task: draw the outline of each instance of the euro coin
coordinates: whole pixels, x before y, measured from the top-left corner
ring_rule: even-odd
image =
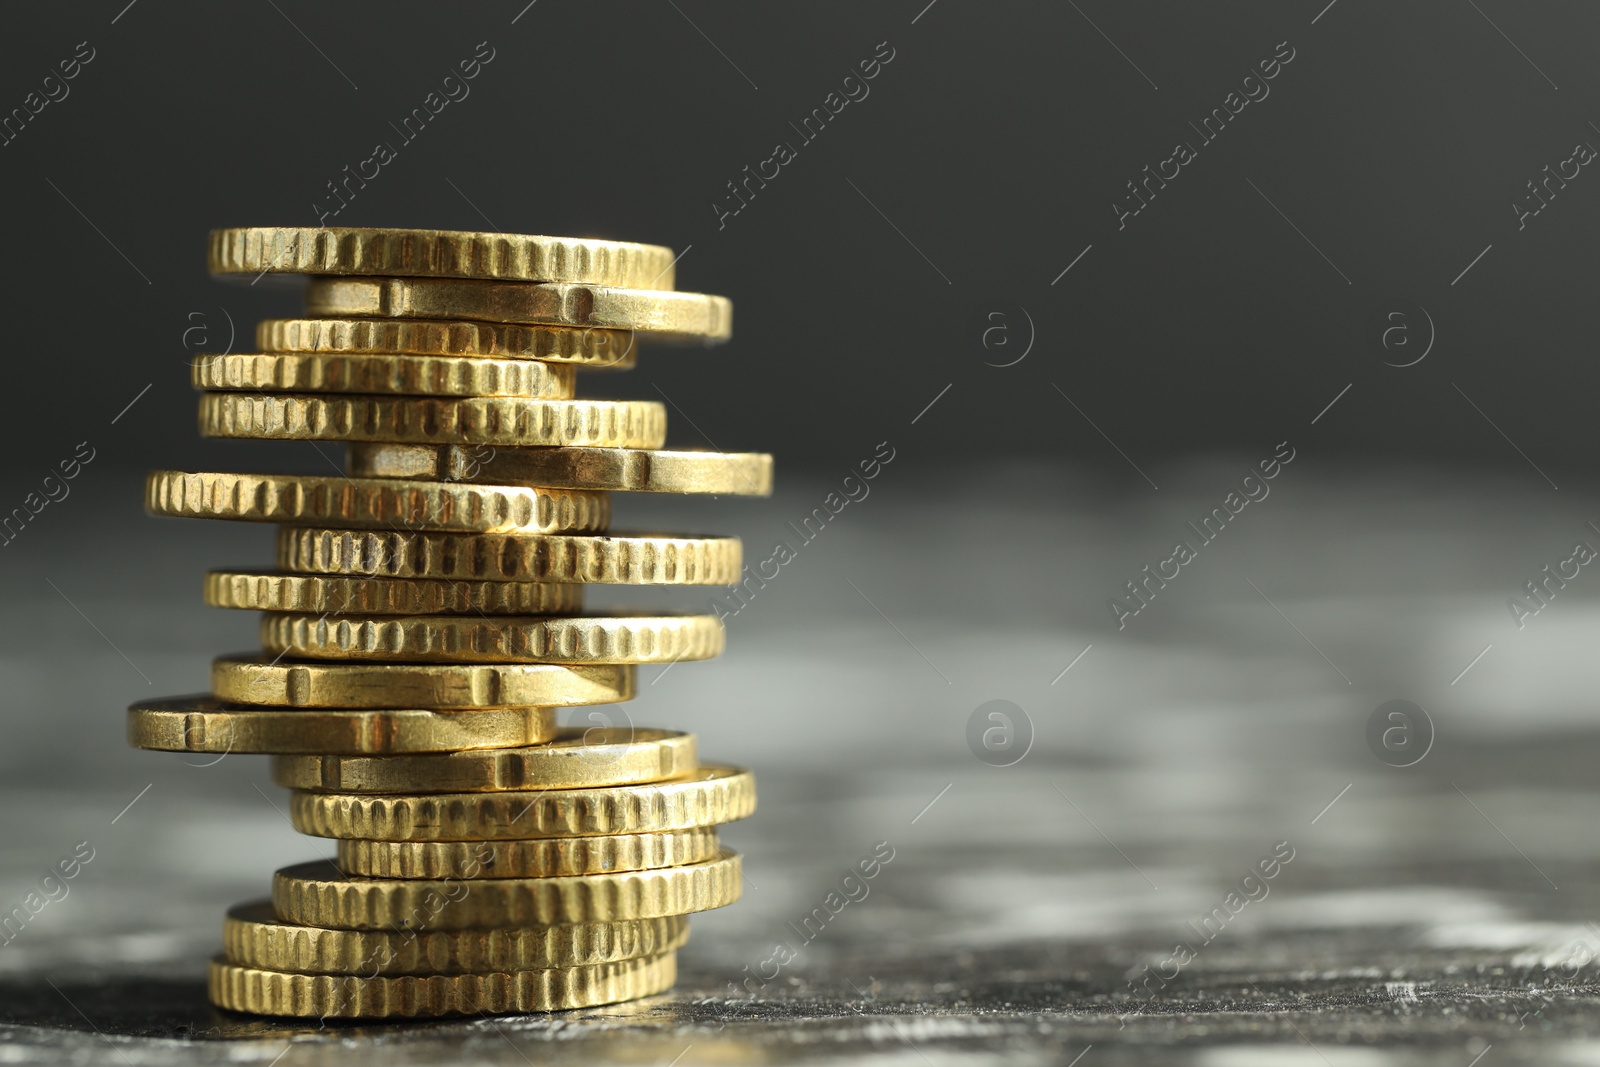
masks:
[[[412,531],[356,531],[340,529],[285,527],[278,532],[278,565],[289,571],[326,574],[377,575],[401,578],[638,585],[731,585],[741,580],[743,547],[737,537],[612,533],[601,536],[552,536],[435,534]]]
[[[714,909],[736,902],[741,892],[740,856],[724,847],[713,860],[670,868],[569,877],[483,879],[478,881],[348,878],[326,859],[280,869],[274,876],[272,896],[275,913],[286,922],[347,929],[456,930],[483,927],[536,926],[663,917]]]
[[[219,657],[212,662],[212,690],[217,699],[239,704],[338,709],[378,709],[393,706],[435,709],[540,706],[555,707],[606,704],[631,700],[636,690],[636,667],[627,665],[473,664],[308,662],[269,656],[244,655]],[[533,742],[506,741],[507,745]]]
[[[745,818],[756,809],[754,775],[740,767],[704,765],[684,778],[643,785],[610,788],[400,796],[297,792],[291,795],[290,818],[297,831],[319,837],[395,841],[482,841],[523,840],[599,835],[653,833],[719,825]]]
[[[262,644],[268,652],[312,659],[438,662],[514,662],[580,664],[642,664],[712,659],[722,651],[725,631],[716,615],[649,615],[589,617],[337,616],[266,612],[261,621]]]
[[[649,335],[652,340],[684,343],[725,341],[731,336],[732,304],[727,298],[705,294],[574,284],[547,284],[384,277],[314,278],[306,288],[305,308],[312,316],[460,319],[527,325],[558,325],[630,331]]]
[[[526,360],[438,356],[286,352],[253,354],[207,354],[198,356],[192,365],[192,383],[198,389],[219,391],[382,394],[567,399],[575,394],[575,370],[572,366]]]
[[[352,757],[344,756],[283,756],[273,760],[273,780],[280,786],[295,789],[355,793],[444,793],[531,789],[607,787],[650,782],[680,777],[698,769],[694,736],[688,733],[629,727],[594,728],[566,727],[545,743],[530,746],[435,756]]]
[[[242,227],[212,230],[208,244],[208,269],[214,274],[396,275],[425,277],[570,282],[669,290],[675,285],[673,250],[662,246],[603,240],[484,232],[411,229],[335,227]]]
[[[773,458],[767,454],[647,449],[560,447],[556,448],[502,448],[483,456],[479,447],[353,443],[348,450],[350,473],[357,476],[417,478],[594,490],[757,496],[771,495]]]
[[[584,446],[654,448],[665,442],[666,417],[663,405],[648,401],[551,400],[495,397],[460,398],[258,394],[215,392],[203,394],[200,403],[200,430],[203,436],[244,439],[374,441],[502,446]]]
[[[690,937],[690,922],[685,915],[594,923],[490,929],[439,929],[435,931],[390,931],[386,929],[343,929],[287,923],[276,916],[269,900],[231,906],[222,922],[222,954],[231,965],[303,974],[367,974],[375,977],[396,974],[487,974],[496,971],[530,971],[614,963],[681,949]]]
[[[153,514],[171,517],[220,519],[277,523],[319,523],[334,526],[496,532],[591,532],[603,530],[610,520],[610,498],[601,493],[399,480],[290,475],[154,471],[147,477],[146,508]]]
[[[479,974],[394,976],[298,974],[238,966],[221,959],[211,961],[208,978],[208,996],[212,1003],[227,1010],[254,1014],[308,1018],[414,1018],[556,1011],[590,1007],[635,999],[666,991],[676,979],[675,954],[670,953],[584,967]]]
[[[249,572],[214,571],[205,576],[204,599],[209,606],[250,610],[363,614],[554,614],[575,612],[581,609],[582,586],[544,583],[402,579]]]
[[[583,328],[452,321],[338,318],[265,319],[257,325],[256,345],[267,353],[297,352],[470,357],[539,361],[592,369],[629,369],[637,363],[637,343],[632,332]]]
[[[211,754],[246,753],[343,755],[440,752],[539,744],[556,736],[556,710],[547,706],[447,711],[428,709],[326,709],[230,705],[207,696],[193,696],[134,703],[128,711],[129,740],[133,746],[146,749]]]
[[[371,877],[432,879],[573,876],[619,871],[651,869],[707,861],[719,853],[716,828],[700,827],[670,832],[504,841],[382,841],[346,839],[338,842],[338,868],[348,874]]]
[[[269,900],[233,906],[225,916],[223,938],[225,959],[237,966],[296,973],[376,976],[485,973],[591,966],[674,951],[688,941],[689,923],[685,916],[544,926],[447,931],[348,930],[289,923],[277,918]]]

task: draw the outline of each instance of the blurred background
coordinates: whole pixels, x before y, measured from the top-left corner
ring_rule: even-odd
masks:
[[[1260,1063],[1596,1062],[1596,669],[1599,512],[1592,505],[1592,246],[1600,214],[1595,8],[1570,2],[1107,4],[588,3],[211,5],[114,0],[13,10],[0,44],[0,174],[10,207],[0,278],[13,312],[0,515],[20,505],[64,459],[82,463],[69,489],[2,542],[0,913],[84,840],[95,853],[69,891],[0,949],[0,1019],[13,1060],[486,1059],[1002,1061]],[[263,757],[164,756],[126,748],[121,710],[134,699],[204,690],[211,656],[257,645],[255,616],[200,605],[205,569],[272,560],[271,529],[143,516],[142,478],[149,467],[326,473],[334,447],[200,440],[187,365],[200,352],[251,350],[255,320],[296,313],[296,286],[211,281],[204,234],[216,226],[320,223],[617,237],[674,246],[679,288],[731,296],[736,339],[716,349],[646,348],[636,371],[582,377],[579,395],[667,400],[672,445],[774,452],[780,490],[768,501],[618,498],[616,525],[739,534],[753,562],[784,541],[797,556],[730,618],[726,657],[666,673],[644,668],[633,721],[695,729],[704,755],[758,770],[762,810],[725,837],[748,855],[745,900],[698,919],[675,995],[571,1018],[362,1030],[365,1052],[318,1033],[214,1015],[197,983],[227,904],[266,892],[273,867],[332,851],[291,831]],[[896,852],[872,891],[756,992],[737,984],[878,841]],[[1280,844],[1295,856],[1212,940],[1193,931]],[[793,529],[869,459],[882,469],[809,543]],[[397,127],[474,56],[480,73],[410,139]],[[590,601],[704,607],[720,595],[639,591]],[[366,184],[339,184],[382,142],[396,155]],[[1158,982],[1179,939],[1199,951]]]

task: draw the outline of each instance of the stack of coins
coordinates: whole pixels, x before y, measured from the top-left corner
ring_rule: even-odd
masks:
[[[756,799],[749,771],[699,762],[692,734],[627,726],[558,727],[557,710],[630,700],[638,666],[710,658],[723,648],[723,627],[714,614],[582,614],[584,585],[731,585],[741,572],[737,538],[609,532],[610,491],[767,495],[773,467],[770,455],[664,450],[665,411],[659,403],[574,400],[577,371],[633,366],[636,340],[720,342],[731,333],[727,299],[675,291],[671,249],[607,241],[419,230],[244,228],[211,234],[210,271],[253,278],[269,273],[310,275],[305,318],[261,322],[254,354],[201,355],[193,366],[204,436],[348,442],[347,469],[316,476],[155,471],[147,482],[147,508],[158,515],[279,523],[277,570],[211,572],[204,582],[208,605],[262,611],[263,652],[216,659],[211,694],[135,704],[129,711],[132,744],[167,751],[273,754],[275,780],[292,790],[291,819],[302,833],[337,839],[337,858],[277,871],[270,900],[236,906],[224,921],[224,955],[211,964],[210,997],[221,1008],[271,1015],[371,1018],[555,1010],[619,1002],[669,989],[690,913],[731,903],[740,895],[739,856],[718,844],[716,825],[750,815]]]

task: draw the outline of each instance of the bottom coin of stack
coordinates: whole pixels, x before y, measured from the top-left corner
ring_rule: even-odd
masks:
[[[292,790],[291,819],[301,832],[338,839],[338,859],[286,867],[275,874],[272,900],[235,906],[224,923],[224,955],[211,965],[210,996],[218,1006],[245,1012],[306,1017],[380,1018],[559,1010],[607,1004],[662,992],[675,981],[675,951],[688,940],[688,914],[733,903],[742,889],[739,856],[718,844],[716,826],[751,814],[755,801],[753,777],[738,768],[698,765],[692,735],[658,730],[612,728],[559,731],[553,740],[533,746],[435,754],[275,757],[274,778]]]

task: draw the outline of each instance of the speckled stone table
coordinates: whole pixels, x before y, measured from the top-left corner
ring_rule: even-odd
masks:
[[[332,851],[291,831],[262,759],[161,756],[123,748],[121,708],[135,697],[202,689],[209,655],[253,644],[253,618],[199,606],[200,570],[269,556],[264,532],[133,520],[115,552],[64,515],[52,538],[8,549],[0,654],[5,666],[0,911],[20,902],[52,865],[87,840],[94,859],[0,951],[0,1062],[189,1063],[895,1063],[1429,1064],[1600,1063],[1600,878],[1596,634],[1600,615],[1586,569],[1519,626],[1506,601],[1580,539],[1599,544],[1578,494],[1555,494],[1535,478],[1471,478],[1426,471],[1328,471],[1307,462],[1286,474],[1121,629],[1107,603],[1237,480],[1225,466],[1165,471],[1160,497],[1099,476],[1020,469],[1000,476],[892,469],[729,621],[730,649],[722,661],[644,676],[633,717],[697,730],[703,755],[757,768],[762,807],[724,837],[747,855],[744,900],[698,918],[672,994],[597,1011],[389,1026],[299,1025],[218,1013],[206,1004],[202,977],[228,903],[265,894],[274,867]],[[772,501],[660,517],[768,543],[831,488],[795,479]],[[1427,718],[1405,723],[1419,760],[1369,746],[1369,719],[1388,700],[1410,700]],[[892,855],[871,881],[846,881],[847,869],[871,854]],[[1001,758],[974,739],[995,724],[1018,746]],[[122,507],[137,481],[132,471],[100,500],[83,506]]]

